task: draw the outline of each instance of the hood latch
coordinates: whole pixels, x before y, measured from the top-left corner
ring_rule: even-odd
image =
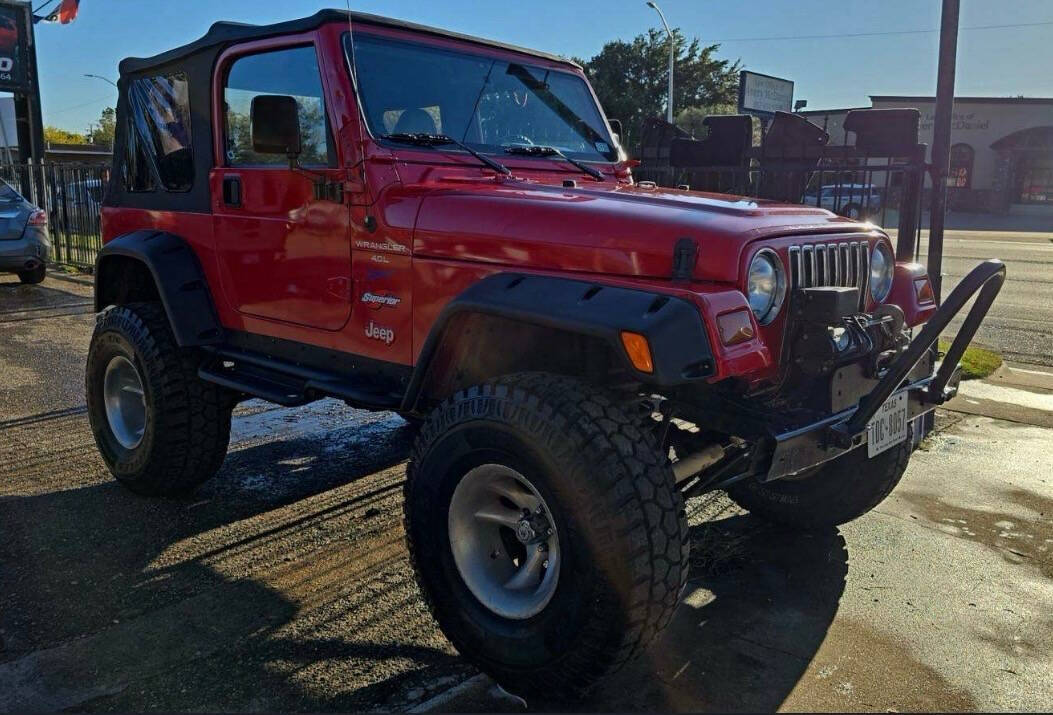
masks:
[[[671,276],[673,280],[684,281],[689,281],[692,277],[698,254],[698,245],[694,240],[687,238],[679,238],[676,243],[673,250],[672,271]]]

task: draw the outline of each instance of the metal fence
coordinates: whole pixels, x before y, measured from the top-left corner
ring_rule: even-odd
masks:
[[[90,269],[102,245],[100,223],[100,206],[110,174],[110,164],[51,163],[31,164],[1,163],[0,178],[8,183],[28,200],[48,212],[49,230],[53,245],[52,263]]]
[[[821,207],[853,219],[869,221],[896,233],[897,257],[902,260],[920,260],[921,217],[929,187],[925,186],[932,169],[925,161],[926,147],[917,143],[917,110],[900,111],[893,117],[868,110],[856,110],[856,142],[849,143],[847,130],[840,145],[828,145],[826,132],[792,115],[777,116],[761,144],[755,145],[742,117],[713,117],[710,136],[700,141],[673,133],[673,127],[660,127],[657,145],[644,152],[644,162],[632,171],[637,182],[652,182],[658,186],[682,188]],[[897,133],[890,137],[886,128],[890,124]]]
[[[913,232],[913,240],[909,241],[913,257],[917,259],[923,194],[922,187],[929,167],[918,160],[852,156],[851,147],[837,147],[848,150],[839,157],[824,157],[818,161],[798,158],[788,159],[754,158],[744,166],[639,167],[632,172],[638,182],[652,181],[659,186],[676,187],[821,207],[850,218],[868,221],[888,229]]]

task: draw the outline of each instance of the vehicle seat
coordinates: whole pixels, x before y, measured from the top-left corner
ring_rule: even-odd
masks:
[[[398,134],[403,133],[416,133],[437,134],[438,132],[435,122],[431,115],[423,109],[416,108],[412,108],[403,111],[396,123],[392,133]]]

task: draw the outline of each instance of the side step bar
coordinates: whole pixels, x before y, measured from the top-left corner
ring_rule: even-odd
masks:
[[[204,365],[199,368],[198,374],[201,379],[235,391],[245,393],[264,400],[285,406],[298,406],[311,401],[306,397],[305,383],[293,384],[259,375],[213,365],[211,366]]]
[[[855,436],[863,432],[882,404],[898,389],[912,369],[937,340],[944,329],[974,295],[978,295],[934,377],[925,390],[924,401],[933,404],[941,404],[955,395],[955,390],[948,387],[961,358],[1001,289],[1006,277],[1006,269],[1002,260],[990,259],[978,265],[958,284],[902,355],[890,366],[887,373],[861,402],[857,410],[846,420],[830,427],[829,434],[834,443],[843,447],[851,446]]]
[[[227,388],[285,406],[302,405],[325,396],[341,399],[353,406],[371,409],[396,409],[402,402],[402,394],[378,392],[363,387],[341,376],[299,365],[282,362],[262,355],[225,348],[204,348],[215,356],[214,360],[208,361],[199,368],[199,378]]]

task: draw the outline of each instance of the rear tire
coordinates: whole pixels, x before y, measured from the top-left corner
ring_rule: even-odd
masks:
[[[655,443],[607,394],[569,378],[546,374],[520,374],[467,389],[446,400],[425,422],[412,453],[405,490],[405,526],[411,559],[420,586],[436,620],[455,647],[466,658],[512,692],[571,698],[642,652],[670,620],[687,577],[689,548],[685,510],[668,464]],[[502,480],[511,474],[548,520],[537,532],[554,540],[527,541],[515,524],[476,532],[464,526],[479,514],[477,500],[464,509],[461,493],[479,494],[478,474],[488,472]],[[508,600],[506,575],[519,573],[534,548],[559,555],[555,564],[546,560],[522,605],[517,589]],[[486,559],[506,559],[504,575],[482,584],[472,570],[499,572],[503,565]],[[509,500],[504,503],[514,516],[524,504]],[[516,566],[517,537],[527,549]],[[466,561],[465,551],[477,554],[477,562]],[[488,589],[492,598],[482,599],[474,595]]]
[[[42,264],[36,268],[30,270],[18,272],[18,276],[22,284],[39,284],[45,279],[46,273],[46,264]]]
[[[764,483],[752,480],[741,482],[728,490],[728,494],[736,503],[756,516],[796,529],[812,530],[836,526],[850,521],[866,513],[883,501],[901,480],[911,456],[911,437],[909,433],[903,443],[869,459],[865,447],[857,448],[817,469],[813,474],[796,479],[790,478]]]
[[[135,303],[110,309],[101,316],[93,333],[86,369],[87,407],[92,430],[103,459],[114,477],[131,490],[144,495],[174,496],[189,493],[216,473],[223,461],[228,447],[233,400],[232,393],[199,379],[197,371],[201,356],[195,350],[178,348],[162,305],[155,303]]]

